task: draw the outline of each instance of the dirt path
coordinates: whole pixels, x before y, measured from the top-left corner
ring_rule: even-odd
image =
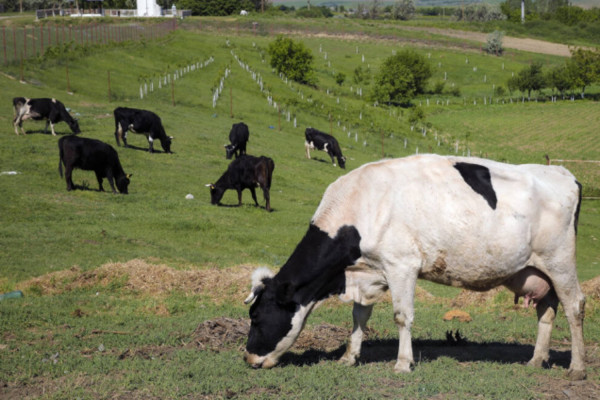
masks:
[[[560,44],[533,39],[504,36],[503,41],[503,46],[507,48],[544,54],[569,57],[570,53],[568,45]],[[401,27],[404,29],[414,31],[424,31],[432,33],[456,38],[475,41],[483,43],[487,42],[488,33],[484,33],[446,29],[419,27]]]

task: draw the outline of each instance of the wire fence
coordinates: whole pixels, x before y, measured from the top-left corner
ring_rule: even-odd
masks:
[[[177,29],[177,23],[174,18],[154,24],[143,23],[117,23],[113,24],[101,23],[94,23],[74,25],[59,24],[59,25],[50,23],[37,26],[11,27],[3,26],[0,30],[1,60],[0,65],[16,64],[21,61],[41,56],[51,47],[69,43],[73,43],[83,46],[87,45],[117,43],[125,41],[152,40],[164,36]]]

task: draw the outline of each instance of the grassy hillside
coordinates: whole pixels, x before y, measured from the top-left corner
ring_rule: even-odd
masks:
[[[544,153],[556,158],[600,159],[596,135],[598,102],[516,103],[484,100],[515,71],[537,58],[552,66],[562,59],[518,53],[499,60],[465,48],[415,47],[434,64],[435,80],[460,86],[461,97],[426,95],[414,101],[426,111],[425,124],[410,128],[407,110],[376,107],[365,101],[350,78],[358,65],[375,72],[385,58],[408,43],[373,39],[361,40],[311,36],[302,40],[314,53],[318,85],[316,89],[289,83],[271,71],[265,51],[272,37],[209,29],[205,20],[157,41],[97,47],[85,52],[74,51],[46,61],[25,63],[25,83],[18,82],[19,66],[8,66],[0,76],[0,90],[7,95],[0,107],[0,126],[5,126],[0,149],[0,171],[16,171],[17,175],[0,175],[0,254],[0,293],[22,288],[25,299],[0,302],[0,397],[164,398],[281,397],[290,398],[392,396],[423,398],[434,396],[539,397],[548,382],[559,382],[569,358],[564,346],[552,353],[559,368],[534,372],[522,366],[535,340],[535,310],[513,309],[512,297],[506,293],[464,307],[478,319],[468,326],[440,320],[458,290],[422,284],[436,299],[420,298],[413,336],[421,341],[415,353],[419,363],[413,375],[399,378],[391,373],[397,337],[388,302],[377,308],[371,321],[373,350],[359,368],[343,368],[330,361],[339,356],[344,338],[315,349],[321,337],[345,337],[351,325],[349,308],[330,302],[309,319],[309,336],[279,369],[250,372],[241,359],[242,322],[248,311],[242,304],[250,271],[255,265],[281,266],[301,238],[326,186],[346,171],[332,167],[325,153],[313,153],[312,161],[304,157],[303,130],[309,125],[334,134],[339,140],[350,170],[370,161],[431,151],[444,154],[469,153],[512,162],[544,162]],[[67,193],[65,181],[58,176],[57,138],[42,133],[43,123],[25,122],[27,137],[13,134],[11,96],[57,97],[77,116],[84,136],[103,140],[116,148],[126,172],[133,174],[128,196],[98,192],[94,173],[76,170],[72,179],[86,189]],[[250,126],[249,154],[270,156],[276,161],[271,196],[272,214],[253,206],[249,192],[244,192],[242,208],[211,206],[205,184],[216,181],[227,167],[224,148],[232,122],[244,121]],[[173,140],[173,154],[147,154],[144,135],[129,134],[131,148],[115,147],[112,110],[121,105],[157,111]],[[597,238],[600,225],[600,203],[591,199],[583,203],[580,219],[578,272],[582,281],[598,276]],[[460,330],[480,351],[479,342],[501,344],[487,355],[459,357],[447,349],[436,353],[447,329]],[[597,306],[592,299],[585,335],[595,361],[598,341]],[[552,346],[570,338],[561,312]],[[213,93],[228,69],[221,95],[213,108]],[[335,72],[344,72],[348,78],[340,88],[332,78]],[[222,344],[205,341],[223,327]],[[589,371],[592,383],[598,380],[598,364],[592,362]],[[451,380],[439,379],[438,369],[454,371]],[[236,193],[228,192],[222,202],[235,205]],[[56,127],[60,137],[70,132],[63,122]],[[72,94],[66,92],[66,59]],[[172,85],[157,81],[178,74]],[[150,86],[141,100],[140,85]],[[503,384],[518,377],[520,385]],[[498,361],[491,354],[509,354]],[[261,76],[264,92],[254,78]],[[581,172],[594,174],[593,166]],[[180,276],[177,286],[168,283]]]

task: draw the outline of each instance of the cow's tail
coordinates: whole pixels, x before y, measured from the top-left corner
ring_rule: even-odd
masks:
[[[274,166],[274,161],[270,158],[268,158],[267,161],[267,188],[269,188],[270,190],[272,179],[272,177],[275,165]]]
[[[60,142],[59,143],[59,162],[58,166],[59,174],[62,179],[63,176],[62,166],[63,158],[63,149]]]

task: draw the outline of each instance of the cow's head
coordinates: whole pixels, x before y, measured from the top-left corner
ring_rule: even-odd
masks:
[[[312,223],[308,231],[280,272],[275,276],[265,268],[260,268],[253,273],[251,294],[246,298],[245,303],[252,303],[249,313],[251,322],[244,358],[246,362],[255,368],[270,368],[277,364],[278,360],[293,344],[298,337],[311,311],[323,300],[332,295],[345,293],[345,268],[355,264],[360,255],[360,235],[354,226],[342,226],[333,238]]]
[[[219,204],[224,194],[225,191],[226,190],[211,183],[210,184],[206,184],[205,186],[210,188],[211,200],[211,204],[215,205]]]
[[[249,314],[251,319],[251,323],[244,360],[254,368],[270,368],[276,365],[279,359],[292,345],[298,336],[310,311],[309,307],[298,304],[292,300],[293,289],[289,283],[279,282],[273,278],[273,273],[265,268],[259,268],[253,273],[251,294],[245,299],[245,304],[252,303]]]
[[[343,169],[345,169],[345,165],[346,159],[344,156],[341,156],[337,157],[337,158],[339,166]]]
[[[119,176],[116,180],[116,184],[118,189],[121,194],[128,194],[128,186],[130,182],[130,178],[133,174],[126,174]]]
[[[161,145],[165,153],[171,153],[171,145],[173,138],[172,136],[164,136],[164,138],[161,138]]]
[[[224,146],[226,150],[226,159],[231,159],[235,152],[237,146],[233,144],[229,144]]]
[[[68,123],[68,124],[70,128],[74,134],[78,134],[82,132],[81,131],[77,119],[72,119],[72,121]]]

